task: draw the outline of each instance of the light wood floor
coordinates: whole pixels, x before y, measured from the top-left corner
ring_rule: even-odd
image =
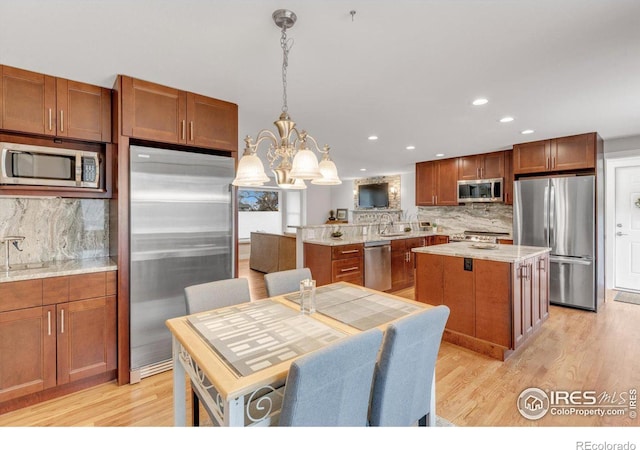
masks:
[[[521,417],[516,407],[517,398],[524,388],[538,387],[544,390],[588,390],[612,395],[640,388],[640,306],[609,300],[597,314],[552,306],[549,320],[545,323],[541,332],[522,353],[505,362],[500,362],[445,342],[441,346],[437,366],[437,414],[460,426],[615,426],[640,425],[639,419],[630,419],[628,415],[621,417],[605,417],[553,416],[549,414],[534,423]],[[172,426],[172,373],[166,372],[144,379],[137,384],[118,387],[114,382],[0,416],[0,426]],[[241,261],[239,275],[249,277],[253,300],[266,297],[261,273],[249,270],[247,261]],[[402,296],[413,299],[413,288],[398,292]]]

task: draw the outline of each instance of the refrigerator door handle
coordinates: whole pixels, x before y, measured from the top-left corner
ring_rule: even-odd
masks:
[[[555,187],[551,185],[550,190],[549,203],[549,243],[551,248],[555,248],[556,244],[556,232],[555,227],[556,223],[555,214]]]
[[[549,211],[548,207],[549,191],[549,187],[545,186],[544,190],[543,211],[544,234],[544,239],[547,244],[549,243],[549,228],[548,230],[549,225],[548,214]]]
[[[550,262],[564,264],[570,264],[583,265],[587,266],[593,263],[593,259],[579,258],[564,257],[554,256],[550,256]]]

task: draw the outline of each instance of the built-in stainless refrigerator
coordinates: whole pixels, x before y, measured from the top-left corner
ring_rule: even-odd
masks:
[[[550,303],[595,311],[597,306],[597,296],[598,292],[596,268],[596,190],[595,177],[590,175],[525,179],[517,180],[514,184],[513,234],[514,244],[531,246],[550,247],[549,288]]]
[[[234,174],[234,159],[229,157],[131,145],[130,150],[130,362],[132,382],[170,368],[172,354],[171,335],[165,324],[167,319],[187,314],[183,290],[186,286],[233,277],[235,264],[233,191],[231,184]]]

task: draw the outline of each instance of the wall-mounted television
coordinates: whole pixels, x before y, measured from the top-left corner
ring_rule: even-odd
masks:
[[[358,208],[389,208],[388,182],[384,183],[370,184],[363,184],[358,186]]]

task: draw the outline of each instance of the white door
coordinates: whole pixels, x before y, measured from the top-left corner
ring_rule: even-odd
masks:
[[[629,167],[619,167],[615,169],[615,200],[615,260],[616,264],[615,273],[615,288],[640,291],[640,166],[631,166]]]

